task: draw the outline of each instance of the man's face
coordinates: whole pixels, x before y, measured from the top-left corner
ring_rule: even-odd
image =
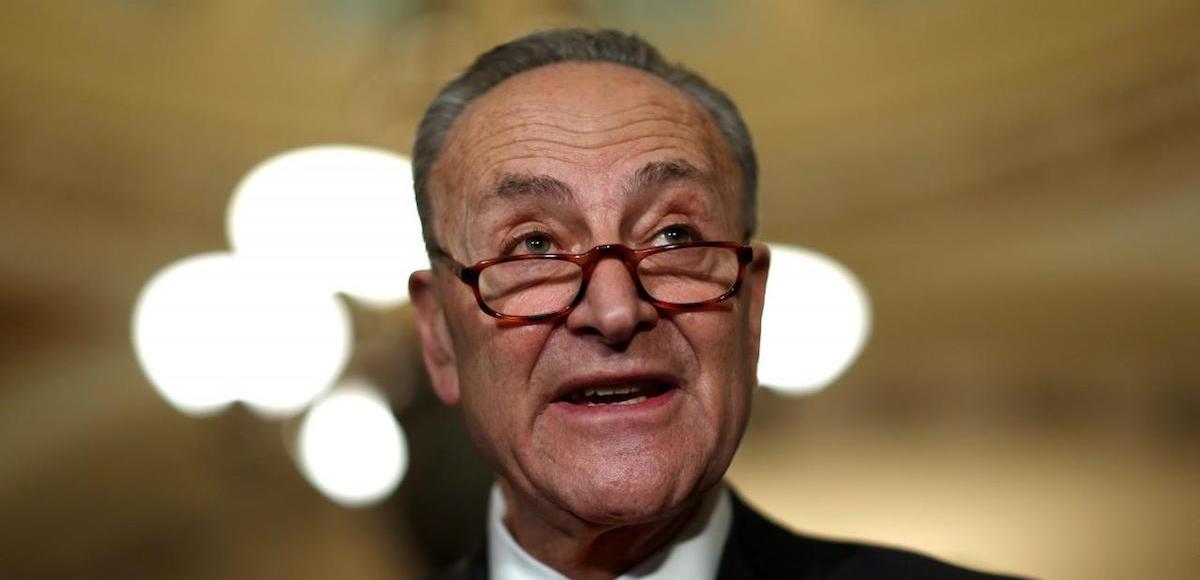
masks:
[[[561,509],[590,522],[618,524],[648,522],[677,512],[724,475],[743,431],[755,378],[760,318],[767,260],[764,247],[757,247],[740,294],[711,310],[677,313],[660,311],[639,297],[629,273],[617,258],[604,258],[595,269],[584,299],[566,318],[554,323],[512,325],[483,314],[469,289],[444,268],[415,274],[412,283],[426,362],[438,394],[448,403],[461,403],[474,442],[518,498],[548,509]],[[429,181],[436,235],[448,253],[465,264],[510,253],[583,252],[598,244],[619,243],[637,248],[691,240],[741,240],[744,231],[738,169],[713,123],[686,94],[652,75],[614,64],[564,63],[534,69],[507,80],[472,103],[454,125]],[[588,404],[577,395],[604,388],[637,389],[627,404]]]

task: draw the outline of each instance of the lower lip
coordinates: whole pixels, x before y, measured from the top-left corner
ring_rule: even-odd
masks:
[[[665,408],[675,400],[679,388],[672,388],[661,394],[634,404],[601,404],[597,405],[579,404],[574,404],[563,401],[552,403],[551,408],[568,414],[575,417],[584,418],[625,417],[634,418],[640,415],[650,415]]]

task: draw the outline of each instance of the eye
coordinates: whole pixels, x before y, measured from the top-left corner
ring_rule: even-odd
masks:
[[[543,232],[535,231],[514,236],[509,242],[505,244],[504,254],[540,254],[549,253],[554,246],[554,241],[549,235]]]
[[[655,237],[653,245],[669,245],[687,243],[701,240],[693,228],[680,224],[666,227],[659,231]]]

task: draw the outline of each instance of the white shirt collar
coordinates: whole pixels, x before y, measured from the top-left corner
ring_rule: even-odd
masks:
[[[683,530],[668,544],[621,576],[616,580],[658,580],[684,578],[711,579],[716,577],[721,556],[732,522],[732,506],[728,490],[720,484],[709,495]],[[498,484],[494,484],[491,492],[487,527],[489,576],[490,580],[567,580],[564,576],[531,556],[517,543],[503,523],[506,505]]]

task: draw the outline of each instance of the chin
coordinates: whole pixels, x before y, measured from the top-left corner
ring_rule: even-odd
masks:
[[[628,457],[623,460],[606,459],[602,461],[579,465],[556,473],[572,475],[544,480],[544,496],[579,519],[599,525],[633,525],[664,519],[687,509],[689,502],[700,497],[702,491],[720,479],[720,475],[706,478],[706,470],[678,465],[652,457]]]

